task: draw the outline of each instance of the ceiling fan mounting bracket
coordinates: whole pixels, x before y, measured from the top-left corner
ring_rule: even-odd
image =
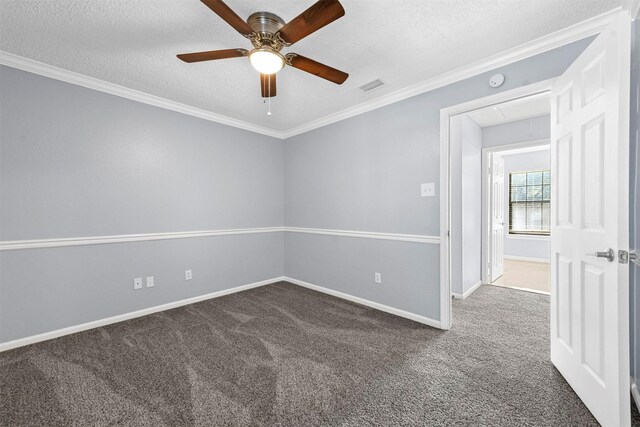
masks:
[[[289,53],[284,56],[285,62],[287,65],[292,66],[291,62],[294,58],[298,56],[297,54],[293,53]]]
[[[249,16],[247,23],[254,32],[246,37],[251,41],[255,48],[260,48],[266,45],[278,52],[284,47],[290,45],[281,38],[279,31],[286,23],[278,16],[269,12],[256,12]]]

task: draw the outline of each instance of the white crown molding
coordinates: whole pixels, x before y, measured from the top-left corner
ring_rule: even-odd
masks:
[[[210,121],[273,137],[282,139],[282,133],[275,130],[237,119],[218,114],[146,93],[95,78],[60,68],[0,50],[0,64],[91,89],[139,102],[189,115]]]
[[[623,4],[622,8],[625,10],[629,11],[630,15],[632,21],[637,19],[640,18],[640,0],[623,0]]]
[[[440,242],[440,237],[436,236],[390,233],[370,232],[362,231],[340,230],[310,228],[294,227],[285,227],[285,231],[297,233],[327,235],[347,237],[362,238],[399,241],[420,243],[439,244]]]
[[[158,233],[100,236],[68,238],[30,240],[0,241],[0,252],[14,250],[45,248],[106,244],[148,241],[177,239],[232,235],[264,233],[279,232],[284,231],[284,227],[264,227],[260,228],[227,229],[184,232],[174,232]]]
[[[270,279],[252,283],[211,293],[139,310],[68,327],[36,335],[5,342],[0,344],[0,352],[7,351],[16,348],[52,339],[116,323],[187,305],[258,287],[283,281],[285,277],[277,277]]]
[[[360,104],[295,127],[284,132],[284,139],[300,134],[400,101],[474,76],[545,52],[599,33],[605,28],[613,16],[619,12],[620,8],[618,8],[576,24],[474,63],[465,66]]]
[[[441,238],[434,236],[386,233],[343,230],[335,230],[311,228],[287,227],[263,227],[259,228],[225,229],[198,231],[137,234],[64,238],[28,240],[0,241],[0,251],[64,247],[148,241],[193,238],[234,235],[280,232],[290,232],[348,237],[376,239],[435,244],[439,244]]]
[[[283,280],[290,283],[316,291],[324,293],[342,299],[370,307],[375,309],[415,321],[432,327],[442,329],[440,321],[416,314],[375,302],[334,290],[313,284],[300,280],[285,276]]]
[[[66,70],[0,50],[0,64],[107,93],[151,105],[272,137],[284,139],[297,135],[418,95],[533,56],[598,33],[607,25],[609,21],[621,8],[618,8],[582,22],[471,64],[360,104],[312,121],[300,125],[284,131],[279,131],[193,107],[163,98]],[[625,9],[637,15],[640,4],[640,0],[630,0]]]

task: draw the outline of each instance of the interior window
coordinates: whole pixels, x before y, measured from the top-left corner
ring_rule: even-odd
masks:
[[[542,170],[538,171],[530,171],[509,173],[509,234],[550,235],[550,180],[551,178],[549,170]]]

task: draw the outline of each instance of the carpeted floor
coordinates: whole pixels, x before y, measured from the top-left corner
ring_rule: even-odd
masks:
[[[550,293],[550,263],[536,262],[508,259],[504,259],[504,266],[503,275],[491,284],[512,288],[528,290]]]
[[[160,426],[284,425],[289,426],[338,425],[348,426],[399,425],[445,426],[586,426],[598,424],[549,361],[548,296],[483,285],[467,300],[454,302],[454,329],[445,332],[287,283],[279,283],[37,344],[0,354],[0,426],[105,426],[109,425]]]

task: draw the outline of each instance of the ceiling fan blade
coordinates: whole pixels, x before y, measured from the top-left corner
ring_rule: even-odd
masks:
[[[260,77],[261,89],[261,93],[263,98],[272,97],[276,96],[276,73],[270,74],[262,74],[261,72]]]
[[[242,35],[247,36],[253,33],[253,31],[249,25],[221,0],[201,0],[201,1]]]
[[[340,85],[350,76],[346,73],[313,60],[297,54],[288,54],[286,58],[293,67],[312,74]]]
[[[292,44],[300,40],[332,22],[345,15],[344,9],[338,0],[320,0],[301,14],[286,24],[279,30],[279,34],[285,42]]]
[[[227,49],[223,50],[218,50],[201,52],[182,54],[177,55],[178,58],[185,62],[189,63],[213,60],[232,58],[245,56],[247,54],[247,50],[243,49]]]

